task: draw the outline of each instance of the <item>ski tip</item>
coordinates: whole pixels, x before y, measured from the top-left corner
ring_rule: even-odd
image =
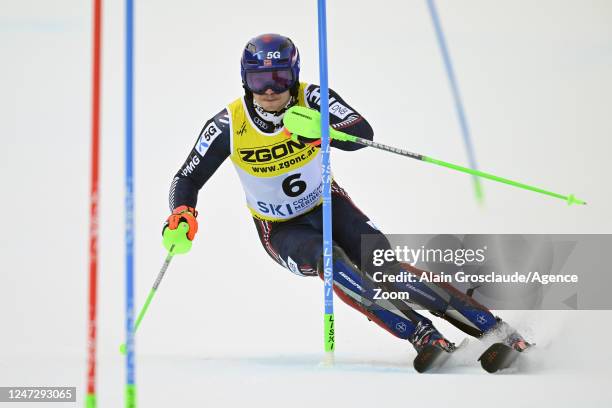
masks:
[[[488,348],[478,359],[480,362],[483,369],[489,373],[495,373],[511,366],[514,361],[518,358],[520,352],[509,346],[503,343],[495,343]]]
[[[421,350],[414,359],[413,364],[414,369],[419,373],[422,373],[434,371],[442,365],[450,355],[451,353],[445,351],[438,347],[432,345],[428,345]]]
[[[440,348],[433,345],[429,345],[425,347],[418,353],[413,362],[413,365],[416,371],[420,373],[431,372],[435,371],[439,368],[444,365],[451,355],[467,345],[470,341],[466,336],[459,344],[455,346],[449,351]]]

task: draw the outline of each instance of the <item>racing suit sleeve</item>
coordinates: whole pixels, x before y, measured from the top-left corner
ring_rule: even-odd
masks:
[[[169,197],[170,211],[181,205],[196,208],[198,192],[230,154],[230,139],[229,120],[227,108],[223,110],[206,122],[199,135],[195,144],[183,165],[175,175],[170,186]]]
[[[329,88],[329,101],[330,125],[335,129],[351,135],[370,140],[373,140],[373,129],[363,116],[359,114],[356,110],[349,105],[333,90]],[[320,111],[320,89],[319,85],[310,84],[305,91],[305,99],[307,106]],[[366,147],[353,142],[345,141],[331,140],[331,146],[346,151],[353,151]]]

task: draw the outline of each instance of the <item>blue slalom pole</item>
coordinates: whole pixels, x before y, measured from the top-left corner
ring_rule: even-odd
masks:
[[[466,114],[464,108],[461,96],[448,49],[435,4],[435,0],[426,0],[435,30],[437,39],[444,63],[455,106],[459,121],[468,158],[469,165],[472,169],[477,170],[477,165]],[[484,195],[479,177],[473,175],[474,190],[476,198],[479,203],[483,203]]]
[[[323,196],[323,256],[324,278],[324,342],[326,355],[329,361],[333,360],[333,353],[335,349],[335,333],[333,302],[333,267],[332,244],[332,222],[331,189],[330,143],[329,130],[329,99],[326,22],[326,0],[318,0],[318,24],[319,58],[320,86],[321,140]]]
[[[134,339],[134,184],[133,141],[134,120],[133,99],[133,51],[134,31],[133,27],[134,13],[133,0],[126,0],[126,33],[125,56],[126,61],[125,82],[125,190],[125,234],[126,254],[125,265],[126,273],[125,277],[126,291],[125,315],[126,341],[126,371],[125,406],[131,408],[136,407],[135,364]]]

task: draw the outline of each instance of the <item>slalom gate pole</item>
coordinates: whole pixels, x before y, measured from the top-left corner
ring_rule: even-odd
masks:
[[[463,137],[465,148],[467,152],[469,166],[473,169],[478,170],[477,166],[474,149],[472,142],[466,113],[463,104],[452,62],[445,38],[440,20],[434,0],[427,0],[427,4],[434,27],[441,54],[443,59],[457,114]],[[477,202],[484,203],[484,193],[478,176],[474,175],[473,180],[474,191]]]
[[[125,59],[126,63],[125,70],[125,192],[125,256],[125,281],[126,287],[125,300],[126,362],[125,408],[136,408],[135,357],[134,332],[134,209],[134,155],[133,151],[134,141],[134,71],[133,67],[134,27],[134,9],[133,0],[126,0],[125,17]]]
[[[323,224],[323,259],[324,301],[324,333],[325,359],[327,363],[333,362],[335,346],[335,328],[333,302],[333,280],[332,223],[331,186],[330,144],[329,123],[329,95],[327,49],[326,0],[318,0],[318,29],[319,51],[320,93],[320,106],[321,118],[320,123],[322,166],[322,176]]]
[[[97,333],[97,290],[98,268],[98,230],[99,216],[98,212],[99,194],[99,182],[100,154],[99,149],[100,139],[101,61],[101,30],[102,0],[93,0],[93,50],[92,73],[92,110],[91,145],[91,161],[89,239],[89,254],[88,327],[87,356],[87,387],[84,405],[88,408],[95,408],[97,403],[96,396],[96,355]]]

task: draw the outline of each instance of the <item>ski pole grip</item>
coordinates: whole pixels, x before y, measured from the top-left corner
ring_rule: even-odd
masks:
[[[180,222],[176,229],[172,230],[168,228],[164,229],[163,239],[163,243],[165,248],[173,255],[179,254],[183,254],[189,252],[192,246],[192,241],[187,238],[187,233],[189,230],[189,226],[187,222]]]
[[[283,120],[284,125],[289,132],[311,139],[321,139],[321,114],[316,110],[300,106],[292,106],[285,114]],[[355,141],[356,137],[337,130],[330,126],[330,137],[335,140],[346,141]]]

